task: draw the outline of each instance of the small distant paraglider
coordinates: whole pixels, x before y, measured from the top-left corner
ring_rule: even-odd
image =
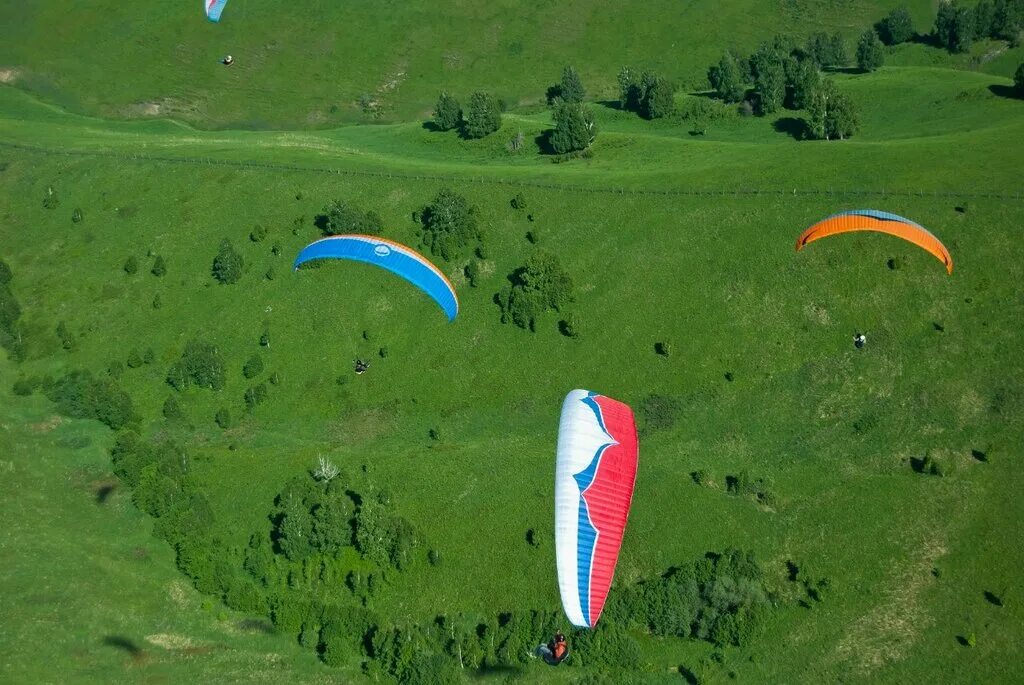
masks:
[[[203,0],[204,10],[208,19],[213,22],[219,22],[221,14],[228,0]]]
[[[555,485],[555,519],[556,561],[562,604],[568,620],[575,626],[593,628],[600,618],[612,581],[633,495],[638,459],[638,441],[633,412],[627,405],[597,393],[579,389],[569,392],[563,403],[558,437]]]
[[[368,235],[348,234],[327,237],[316,241],[305,247],[298,255],[293,265],[296,270],[305,262],[318,259],[337,259],[364,262],[381,267],[403,278],[430,296],[442,309],[451,322],[457,317],[459,306],[457,296],[453,285],[436,266],[422,255],[411,248],[386,239]]]
[[[906,218],[890,213],[877,210],[866,209],[848,211],[830,216],[806,229],[796,241],[796,250],[800,251],[807,244],[821,238],[843,233],[861,231],[871,231],[884,233],[904,239],[924,249],[941,261],[950,275],[953,270],[953,260],[948,250],[936,236],[920,225]]]
[[[228,66],[232,65],[234,61],[234,59],[232,55],[226,55],[221,61],[223,65]]]

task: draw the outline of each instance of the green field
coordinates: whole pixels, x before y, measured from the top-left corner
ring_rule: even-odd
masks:
[[[631,583],[728,547],[754,550],[778,598],[753,644],[716,650],[709,642],[635,634],[643,654],[639,682],[684,682],[680,665],[707,682],[1015,682],[1024,664],[1021,444],[1024,440],[1024,249],[1021,245],[1024,101],[1004,96],[1022,50],[983,41],[965,58],[917,43],[887,49],[891,65],[873,73],[835,73],[838,86],[861,106],[861,131],[846,142],[797,141],[789,132],[793,111],[748,118],[723,105],[703,136],[680,116],[649,122],[614,107],[616,70],[623,64],[649,65],[678,79],[680,109],[706,89],[705,68],[729,45],[748,51],[776,32],[840,31],[853,38],[892,7],[892,3],[738,2],[645,2],[640,33],[620,29],[636,10],[590,1],[451,5],[314,2],[296,15],[267,0],[231,0],[218,26],[166,3],[92,0],[71,11],[52,1],[0,8],[0,65],[12,84],[0,87],[0,256],[11,267],[29,357],[19,363],[0,353],[0,467],[10,491],[2,506],[0,677],[4,682],[173,682],[198,677],[217,682],[360,682],[360,659],[332,669],[261,615],[246,615],[196,591],[110,468],[114,433],[94,421],[63,418],[43,395],[14,396],[16,380],[86,368],[100,374],[135,350],[153,349],[154,360],[119,376],[141,417],[141,433],[185,445],[225,545],[244,547],[253,531],[269,531],[275,494],[326,455],[359,487],[384,489],[426,542],[412,568],[392,575],[368,607],[394,623],[427,623],[439,614],[560,609],[552,541],[554,448],[561,400],[570,388],[590,388],[641,408],[652,395],[669,398],[678,412],[658,429],[641,414],[640,468],[616,583]],[[427,299],[385,272],[351,263],[292,273],[293,254],[319,235],[312,218],[337,197],[381,214],[387,238],[417,245],[415,213],[447,186],[475,204],[487,236],[481,283],[470,288],[460,262],[438,262],[459,290],[461,314],[449,325]],[[494,295],[537,248],[556,253],[575,283],[579,339],[562,336],[551,311],[532,333],[501,322]],[[593,157],[554,165],[533,141],[552,125],[542,94],[567,62],[579,67],[600,128]],[[896,212],[929,227],[949,248],[957,265],[951,277],[927,253],[889,237],[861,233],[792,250],[798,232],[827,214],[862,206]],[[467,93],[484,85],[511,105],[500,131],[475,142],[422,126],[441,88]],[[218,344],[229,365],[225,389],[175,391],[166,382],[168,368],[197,335]],[[469,681],[577,682],[589,669],[534,665],[468,677]],[[264,403],[247,412],[242,365],[256,353],[281,380]],[[228,237],[247,264],[240,283],[219,286],[209,271],[218,243]],[[823,602],[802,606],[787,560],[831,581]],[[726,479],[744,471],[771,484],[772,505],[726,493]],[[914,472],[913,463],[928,453],[947,467],[942,477]],[[188,420],[167,422],[160,410],[169,395],[178,397]],[[920,32],[931,23],[932,2],[909,3]],[[225,431],[213,419],[222,406],[241,419]],[[367,375],[350,373],[356,356],[375,359]],[[75,338],[70,352],[53,331],[60,321]],[[360,111],[364,93],[380,100],[377,116]],[[515,155],[504,144],[520,130],[528,143]],[[149,273],[155,254],[168,263],[165,277]],[[262,243],[247,238],[257,223],[270,229]],[[863,351],[850,344],[857,329],[870,336]],[[229,71],[215,62],[226,51],[239,60]],[[526,213],[509,206],[517,192],[528,200]],[[713,485],[701,487],[690,475],[707,470]],[[536,548],[525,541],[529,528],[543,532]],[[426,563],[426,548],[440,552],[441,565]],[[674,345],[668,357],[653,351],[665,339]],[[121,268],[131,255],[140,263],[134,275]],[[43,207],[51,188],[60,204]]]

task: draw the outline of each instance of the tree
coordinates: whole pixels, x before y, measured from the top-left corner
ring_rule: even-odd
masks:
[[[1021,31],[1024,27],[1024,3],[1019,0],[995,0],[993,11],[993,17],[990,32],[992,37],[1005,39],[1010,42],[1012,47],[1019,45]]]
[[[589,109],[578,102],[567,101],[558,104],[554,111],[555,128],[550,137],[551,146],[555,153],[562,154],[585,149],[591,145],[596,135],[596,131],[593,116]]]
[[[448,261],[458,258],[465,248],[482,240],[483,235],[478,223],[476,208],[470,205],[466,198],[448,189],[442,189],[428,205],[421,211],[421,221],[423,225],[422,238],[425,247],[435,256],[439,256]]]
[[[215,414],[215,421],[220,428],[227,429],[233,425],[232,417],[229,409],[225,407],[221,407]]]
[[[889,14],[875,26],[882,41],[887,45],[896,45],[910,40],[914,35],[912,20],[909,10],[904,4],[891,10]]]
[[[244,394],[244,399],[247,409],[251,411],[258,405],[265,401],[268,395],[268,389],[266,383],[260,383],[255,386],[248,388]]]
[[[671,114],[674,110],[674,98],[675,86],[665,78],[650,76],[644,81],[644,95],[641,103],[640,114],[647,119],[653,119],[662,118]]]
[[[846,44],[841,34],[836,33],[831,36],[821,32],[814,34],[809,38],[806,50],[808,55],[819,67],[834,66],[845,66],[849,61]]]
[[[323,213],[316,218],[316,224],[325,235],[333,235],[354,233],[369,235],[380,235],[383,229],[383,222],[380,216],[372,211],[363,211],[350,203],[343,200],[334,200],[331,204],[324,208]]]
[[[1024,61],[1018,67],[1015,73],[1014,79],[1015,85],[1015,91],[1018,97],[1024,98]]]
[[[440,94],[433,115],[434,124],[441,130],[446,131],[457,128],[462,123],[462,111],[459,102],[455,97],[445,91]]]
[[[469,104],[469,111],[465,121],[464,130],[466,137],[473,139],[482,138],[498,130],[501,126],[501,113],[499,104],[492,94],[482,91],[476,91],[471,97]]]
[[[786,78],[781,55],[773,46],[765,44],[750,58],[750,69],[754,76],[755,89],[758,95],[758,110],[761,115],[772,113],[781,107],[785,98],[786,90]]]
[[[246,379],[251,379],[260,374],[264,369],[264,364],[262,358],[258,355],[253,355],[245,364],[243,368],[243,374]]]
[[[538,249],[527,260],[526,264],[510,276],[511,285],[507,287],[498,294],[496,299],[502,311],[502,323],[511,322],[520,327],[535,330],[536,319],[547,310],[552,309],[559,311],[574,299],[573,284],[570,276],[565,272],[556,256]]]
[[[859,37],[856,53],[856,57],[858,68],[862,71],[868,72],[873,71],[882,66],[884,62],[884,56],[883,47],[877,35],[873,29],[869,29]]]
[[[151,273],[155,276],[160,277],[164,276],[166,273],[166,266],[165,261],[163,257],[158,255],[155,259],[151,269]]]
[[[241,278],[244,264],[242,256],[233,247],[229,239],[224,239],[220,244],[218,252],[213,262],[212,269],[213,276],[220,284],[234,284]]]
[[[218,348],[213,344],[200,340],[193,340],[187,344],[180,359],[169,370],[167,379],[169,384],[179,391],[193,384],[202,387],[208,387],[214,390],[222,390],[226,380],[226,373],[225,364]]]
[[[73,371],[58,380],[45,391],[46,397],[55,403],[59,412],[64,415],[75,418],[96,419],[115,430],[119,429],[138,420],[134,410],[131,398],[112,381],[108,379],[95,377],[90,371]]]
[[[719,95],[725,103],[735,103],[742,100],[746,91],[743,75],[735,57],[732,53],[726,52],[722,57],[717,65],[710,67],[708,73],[708,79],[711,86]]]
[[[974,15],[970,9],[960,6],[957,0],[943,0],[939,5],[933,31],[936,41],[950,52],[956,53],[965,52],[970,48],[974,33],[973,24]]]
[[[629,67],[622,67],[617,75],[617,82],[619,90],[619,105],[621,109],[628,111],[636,111],[639,107],[639,90],[637,84],[637,74]]]
[[[980,40],[989,37],[993,32],[993,21],[995,17],[995,8],[990,0],[979,0],[973,10],[972,24],[973,30],[972,37],[976,40]]]
[[[845,138],[854,134],[859,126],[859,116],[851,100],[839,91],[831,79],[824,79],[811,95],[808,105],[808,133],[812,138],[828,140]]]
[[[8,264],[4,260],[0,259],[0,285],[4,285],[9,284],[13,277],[13,274]]]
[[[138,261],[135,256],[129,256],[125,262],[123,266],[124,271],[129,275],[135,274],[138,270]]]
[[[176,421],[184,419],[184,413],[177,399],[171,394],[165,401],[162,408],[162,414],[167,420]]]
[[[579,103],[583,101],[585,94],[585,90],[577,71],[571,66],[566,66],[563,70],[559,87],[558,95],[564,102],[573,103]]]
[[[794,70],[791,84],[792,88],[792,105],[794,109],[805,109],[808,105],[811,93],[820,86],[821,80],[820,72],[812,59],[805,59],[798,62]]]

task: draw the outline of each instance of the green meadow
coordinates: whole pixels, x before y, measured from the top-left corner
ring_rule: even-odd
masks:
[[[327,457],[356,488],[382,490],[423,539],[414,562],[388,579],[366,606],[393,624],[427,624],[437,615],[560,610],[552,532],[554,452],[561,399],[573,388],[589,388],[632,405],[641,431],[637,487],[612,591],[729,547],[754,551],[774,604],[754,641],[740,648],[632,631],[643,659],[629,676],[639,682],[1015,682],[1024,663],[1021,445],[1024,441],[1023,167],[1024,101],[1006,96],[1023,51],[985,40],[961,57],[919,43],[886,48],[890,67],[831,75],[861,109],[861,129],[849,141],[798,141],[792,132],[800,111],[745,118],[719,101],[703,136],[682,115],[649,122],[616,107],[615,73],[624,63],[653,67],[679,81],[678,110],[706,97],[705,69],[730,45],[748,52],[777,32],[839,31],[852,40],[893,6],[883,2],[647,2],[642,9],[589,1],[521,3],[311,3],[300,12],[266,0],[231,0],[218,26],[171,3],[95,1],[0,10],[0,149],[0,256],[11,268],[27,355],[21,362],[0,353],[0,467],[8,486],[0,548],[0,680],[7,682],[361,682],[371,680],[360,656],[332,668],[261,614],[236,611],[195,589],[110,466],[115,433],[95,421],[63,417],[41,393],[14,395],[15,381],[85,369],[104,376],[136,351],[153,350],[150,362],[114,373],[133,401],[141,435],[183,445],[224,546],[244,548],[253,533],[269,535],[275,495]],[[487,250],[475,288],[464,276],[468,259],[437,263],[459,291],[460,316],[450,325],[429,299],[388,272],[349,262],[292,272],[294,254],[321,235],[313,220],[335,198],[379,213],[386,238],[417,246],[417,211],[448,187],[477,207]],[[502,323],[495,295],[536,249],[555,253],[574,282],[579,337],[561,335],[556,311],[540,317],[535,333]],[[599,129],[592,157],[553,164],[536,141],[553,125],[542,95],[568,62],[580,70]],[[954,255],[953,275],[921,249],[887,236],[858,233],[792,249],[801,230],[831,213],[865,206],[906,215],[935,233]],[[439,91],[468,92],[486,86],[507,102],[501,130],[477,141],[424,126]],[[228,363],[225,388],[175,391],[167,371],[195,337],[215,343]],[[594,668],[532,664],[464,675],[467,682],[606,682]],[[246,265],[239,283],[219,285],[210,267],[222,239],[231,240]],[[729,492],[727,483],[741,474],[761,480],[773,495],[768,503]],[[787,562],[829,581],[822,601],[807,601]],[[266,401],[247,409],[244,391],[274,374]],[[911,2],[917,31],[931,27],[932,2]],[[241,368],[255,354],[264,360],[263,374],[247,380]],[[161,410],[172,395],[186,418],[167,421]],[[942,476],[918,471],[926,455],[944,465]],[[366,375],[351,373],[356,357],[373,360]],[[527,143],[515,154],[505,144],[521,130]],[[236,418],[228,429],[213,420],[223,407]],[[67,350],[54,330],[60,322],[72,334]],[[165,276],[150,273],[156,255],[167,262]],[[853,332],[866,331],[868,346],[854,349]],[[229,70],[216,62],[228,51],[238,60]],[[269,229],[264,241],[249,239],[256,224]],[[351,569],[367,563],[345,549]],[[353,594],[338,582],[339,602]]]

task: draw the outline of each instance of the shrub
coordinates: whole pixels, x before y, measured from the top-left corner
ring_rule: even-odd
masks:
[[[260,336],[259,342],[260,346],[265,347],[270,347],[270,334],[269,329],[264,329]]]
[[[464,269],[464,273],[471,287],[478,287],[480,276],[480,263],[476,260],[471,260]]]
[[[217,281],[222,284],[234,284],[242,277],[244,262],[241,254],[236,251],[228,239],[224,239],[221,243],[217,254],[212,265],[212,274]]]
[[[72,222],[76,224],[82,222],[84,218],[84,214],[80,208],[74,208],[72,216]]]
[[[387,358],[389,353],[387,346],[386,346],[379,348],[378,353],[379,357],[383,359],[383,358]]]
[[[73,350],[75,346],[75,340],[69,329],[64,321],[58,323],[56,330],[56,336],[60,339],[62,348],[67,351]]]
[[[215,414],[215,421],[218,426],[223,429],[228,429],[233,426],[232,416],[229,409],[225,407],[221,407]]]
[[[711,477],[708,471],[701,469],[691,473],[691,477],[696,485],[704,487],[708,486],[711,482]]]
[[[46,397],[55,403],[59,412],[65,416],[98,420],[113,429],[117,430],[138,420],[130,396],[122,390],[111,380],[95,377],[90,371],[73,371],[58,379],[46,392]]]
[[[478,225],[477,210],[469,203],[465,197],[447,189],[442,189],[420,214],[423,227],[422,237],[425,247],[435,256],[439,256],[448,261],[458,258],[468,246],[482,241],[483,234]]]
[[[143,354],[143,363],[147,365],[151,364],[155,362],[155,353],[152,348],[146,348]]]
[[[162,308],[162,299],[159,293],[155,294],[151,305],[153,309],[158,309]]]
[[[129,354],[127,358],[127,367],[134,369],[141,367],[144,363],[142,357],[137,350],[132,350]]]
[[[364,211],[352,204],[343,200],[334,200],[331,204],[325,207],[322,214],[318,215],[315,222],[324,235],[333,235],[353,233],[369,235],[380,235],[383,230],[383,221],[377,213],[372,211]]]
[[[163,404],[162,413],[165,419],[172,421],[179,421],[185,418],[183,409],[181,407],[179,402],[173,395],[169,395]]]
[[[445,131],[451,130],[457,128],[460,124],[462,120],[462,111],[458,100],[453,96],[446,92],[442,92],[435,107],[433,115],[433,120],[438,129]]]
[[[280,384],[281,378],[278,372],[275,371],[270,374],[269,379],[270,384],[275,386]]]
[[[441,441],[442,437],[441,429],[437,427],[429,428],[428,434],[429,438],[434,441]]]
[[[250,233],[249,237],[252,242],[257,243],[261,242],[268,236],[268,230],[263,224],[256,224]]]
[[[682,411],[682,407],[679,401],[671,396],[655,394],[651,394],[643,399],[638,410],[643,421],[643,431],[647,433],[672,428]]]
[[[151,272],[154,276],[161,277],[165,275],[167,271],[165,261],[163,257],[158,255],[155,259],[153,264],[151,268]]]
[[[431,548],[428,553],[428,561],[431,566],[440,566],[442,562],[442,558],[440,553],[438,550]]]
[[[562,335],[572,339],[578,339],[579,335],[579,329],[578,318],[575,313],[569,313],[564,320],[559,321],[559,329]]]
[[[969,50],[972,43],[974,32],[973,20],[974,16],[970,9],[960,6],[957,0],[943,0],[939,5],[933,31],[936,42],[952,53],[961,53]]]
[[[109,376],[116,379],[120,378],[123,374],[126,366],[119,360],[113,360],[108,365],[107,371]]]
[[[669,116],[674,110],[674,98],[675,86],[668,79],[653,76],[651,82],[646,86],[640,109],[640,115],[647,119],[655,119]]]
[[[557,256],[538,249],[529,257],[525,265],[511,274],[509,279],[512,283],[496,295],[496,300],[502,311],[502,323],[511,322],[520,327],[535,330],[536,319],[546,311],[552,309],[559,311],[574,299],[572,279],[562,268]]]
[[[501,109],[495,98],[490,93],[479,91],[472,94],[469,104],[469,109],[464,124],[464,132],[467,137],[473,139],[483,138],[501,127]]]
[[[225,364],[218,348],[211,343],[197,339],[188,343],[183,352],[181,359],[170,368],[167,379],[169,384],[179,391],[193,384],[200,387],[207,387],[218,391],[223,389],[226,379],[226,373]]]
[[[13,277],[12,271],[10,267],[4,260],[0,259],[0,285],[4,285],[9,284]]]
[[[53,210],[59,206],[59,200],[56,192],[52,185],[48,187],[42,203],[44,208]]]
[[[129,256],[126,260],[123,265],[123,270],[129,275],[134,275],[138,270],[138,261],[135,256]]]
[[[243,376],[247,379],[251,379],[260,374],[264,369],[264,364],[262,358],[258,355],[253,355],[245,364],[243,368]]]
[[[655,343],[654,348],[656,354],[667,357],[671,354],[672,346],[671,341],[666,340],[664,341],[660,341]]]
[[[247,407],[250,411],[260,404],[265,401],[268,395],[268,389],[266,383],[261,383],[247,389],[244,395],[244,400]]]
[[[514,196],[510,202],[511,208],[521,211],[525,210],[527,206],[527,202],[521,191]]]
[[[34,391],[36,386],[30,379],[20,378],[13,385],[12,390],[15,395],[20,396],[30,396]]]

